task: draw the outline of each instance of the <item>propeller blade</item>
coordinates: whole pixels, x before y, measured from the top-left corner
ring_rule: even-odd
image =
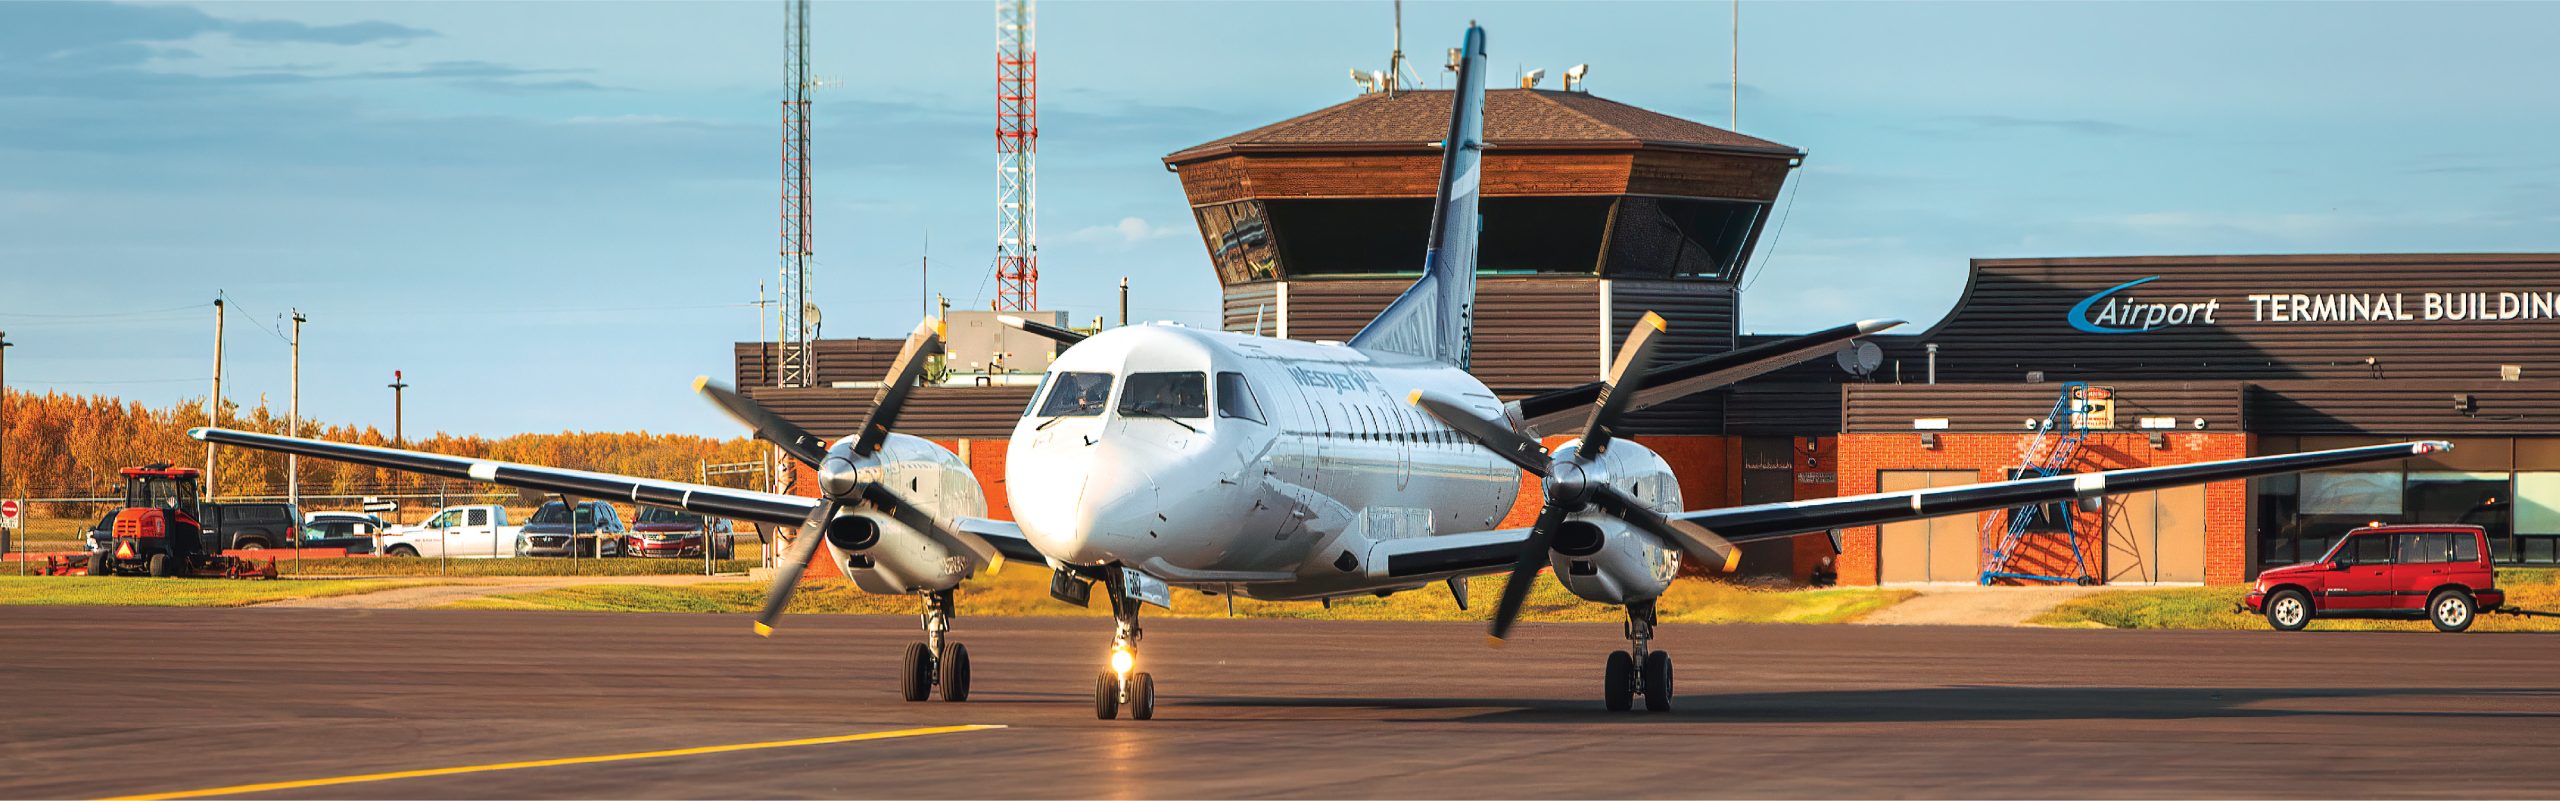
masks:
[[[1001,324],[1047,338],[1070,347],[1086,339],[1088,335],[1071,330],[1011,315],[1000,315],[996,318]]]
[[[906,399],[923,375],[928,357],[940,351],[940,339],[943,332],[940,321],[928,319],[920,323],[904,344],[862,424],[852,451],[857,457],[867,457],[875,453],[890,431]]]
[[[859,495],[878,509],[904,525],[944,542],[957,544],[974,553],[982,564],[987,565],[992,569],[1003,564],[1002,554],[982,537],[953,529],[931,514],[907,501],[903,496],[888,487],[874,483],[863,486]]]
[[[1570,513],[1559,507],[1551,504],[1544,508],[1534,524],[1527,539],[1523,541],[1519,557],[1508,576],[1490,625],[1490,636],[1497,644],[1507,636],[1534,585],[1537,572],[1548,562],[1553,529]]]
[[[1739,548],[1711,530],[1697,524],[1668,517],[1644,505],[1614,486],[1594,487],[1592,501],[1599,508],[1637,528],[1675,545],[1685,552],[1721,567],[1721,571],[1730,573],[1736,569],[1741,555]]]
[[[752,430],[757,437],[776,445],[796,460],[809,467],[817,467],[825,456],[826,442],[776,414],[769,409],[723,384],[702,376],[697,378],[694,385],[696,390],[707,397],[731,417]]]
[[[1506,424],[1478,416],[1473,410],[1416,390],[1409,395],[1409,401],[1440,421],[1507,459],[1525,471],[1542,478],[1547,476],[1550,468],[1550,453],[1538,440],[1513,431]]]
[[[1666,322],[1657,314],[1648,311],[1635,327],[1619,352],[1608,379],[1599,393],[1593,414],[1578,451],[1587,459],[1604,455],[1613,438],[1619,421],[1641,390],[1653,358],[1653,352],[1667,330]]]
[[[801,577],[823,543],[825,522],[834,516],[837,506],[833,501],[820,504],[803,523],[792,550],[777,566],[777,571],[764,605],[755,620],[755,630],[761,636],[771,636],[772,627],[795,593]]]

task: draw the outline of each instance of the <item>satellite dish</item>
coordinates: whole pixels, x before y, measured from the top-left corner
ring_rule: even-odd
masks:
[[[1881,366],[1883,359],[1881,349],[1873,343],[1864,341],[1856,341],[1843,346],[1835,355],[1835,361],[1843,370],[1853,376],[1863,378],[1871,375]]]
[[[804,302],[802,309],[802,315],[809,326],[816,326],[822,323],[822,315],[818,306],[813,302]]]

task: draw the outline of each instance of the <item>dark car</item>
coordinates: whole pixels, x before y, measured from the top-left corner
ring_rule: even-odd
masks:
[[[2478,610],[2496,609],[2504,603],[2503,591],[2496,587],[2485,530],[2476,526],[2422,525],[2388,525],[2352,530],[2318,561],[2271,569],[2263,572],[2242,603],[2252,612],[2262,612],[2274,628],[2287,631],[2300,630],[2316,617],[2393,617],[2429,619],[2439,631],[2456,632],[2469,628]]]
[[[376,538],[389,527],[379,516],[358,512],[311,512],[306,515],[301,542],[302,548],[342,548],[350,555],[369,555],[375,552]]]
[[[727,519],[706,517],[697,513],[653,507],[641,507],[623,543],[623,552],[627,555],[645,557],[701,557],[707,539],[714,559],[733,559],[735,542],[732,525]]]
[[[290,548],[301,536],[302,513],[296,505],[289,503],[249,502],[203,503],[208,531],[223,550],[259,550],[271,548]]]
[[[582,501],[577,504],[574,520],[568,510],[558,501],[551,501],[538,508],[521,530],[518,538],[520,555],[538,557],[572,557],[571,544],[574,535],[577,557],[623,556],[622,543],[626,530],[616,510],[611,504],[600,501]]]

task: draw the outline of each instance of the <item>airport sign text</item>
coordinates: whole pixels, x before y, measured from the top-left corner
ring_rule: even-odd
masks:
[[[2560,319],[2560,292],[2470,291],[2466,292],[2254,293],[2242,297],[2251,314],[2246,322],[2315,323],[2495,321]],[[2073,329],[2092,334],[2132,334],[2185,325],[2218,325],[2225,305],[2220,297],[2166,300],[2135,296],[2125,291],[2160,279],[2154,275],[2111,287],[2083,298],[2066,312],[2066,321]]]

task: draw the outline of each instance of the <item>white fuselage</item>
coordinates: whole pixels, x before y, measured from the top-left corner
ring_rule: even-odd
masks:
[[[1053,559],[1079,565],[1124,564],[1184,586],[1231,585],[1236,592],[1265,597],[1306,597],[1387,586],[1360,563],[1380,541],[1491,529],[1510,510],[1523,480],[1515,466],[1447,428],[1407,400],[1416,389],[1471,406],[1488,417],[1503,417],[1501,400],[1465,370],[1436,362],[1368,353],[1354,348],[1161,325],[1109,329],[1077,344],[1057,359],[1011,437],[1005,474],[1012,514],[1031,543]],[[1174,416],[1136,412],[1131,403]],[[1133,375],[1178,374],[1133,382]]]

